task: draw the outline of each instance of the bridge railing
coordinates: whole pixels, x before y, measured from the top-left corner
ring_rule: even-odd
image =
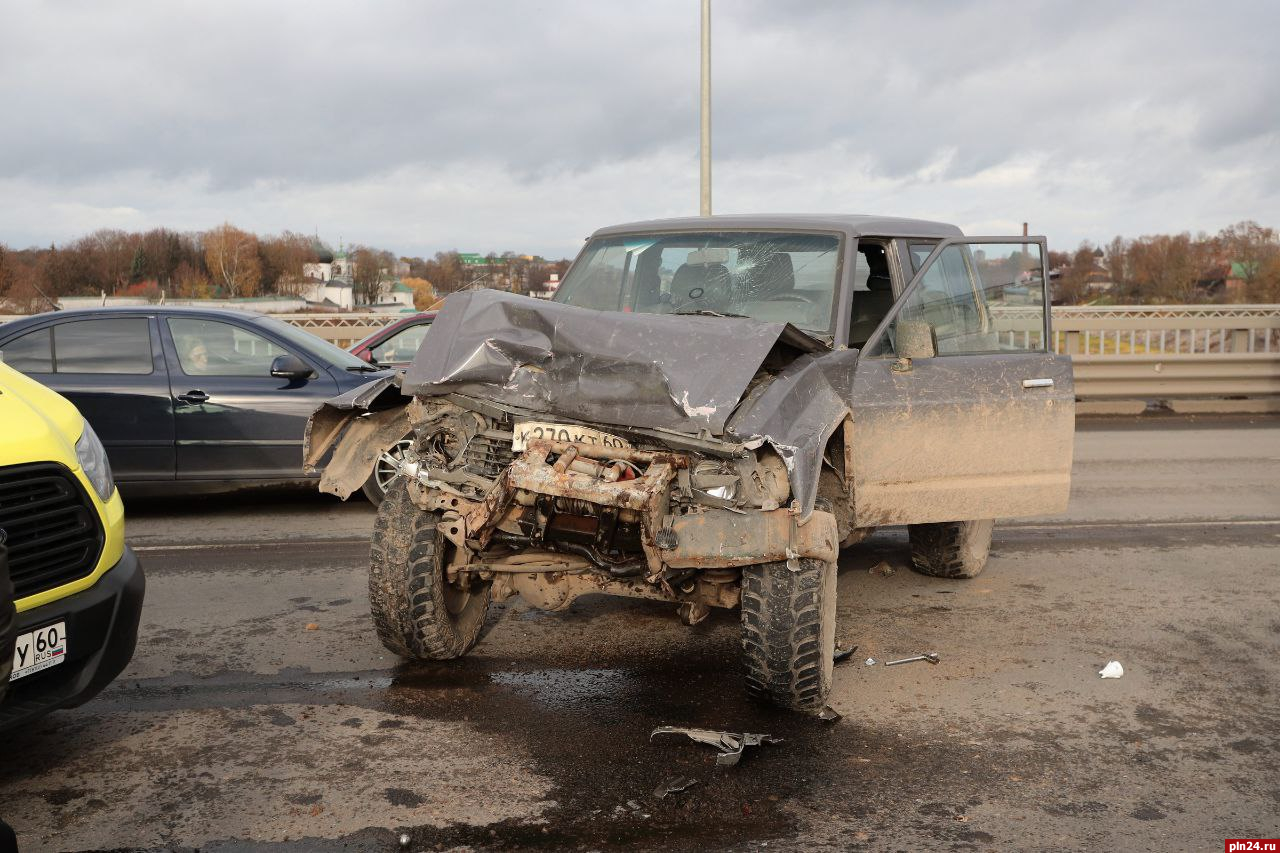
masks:
[[[1053,312],[1053,350],[1073,356],[1077,393],[1082,400],[1177,400],[1242,398],[1263,401],[1280,408],[1280,305],[1171,305],[1161,306],[1054,307]],[[349,313],[345,314],[284,314],[272,315],[344,348],[405,316],[400,314]],[[1011,342],[1039,341],[1039,311],[1033,307],[1007,306],[993,310],[996,331]]]

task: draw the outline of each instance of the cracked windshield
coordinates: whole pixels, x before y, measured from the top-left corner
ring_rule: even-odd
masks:
[[[789,322],[806,331],[829,335],[838,273],[840,239],[834,235],[757,232],[701,232],[677,234],[630,234],[593,239],[570,270],[556,297],[556,301],[590,309],[645,313],[739,316],[770,322]]]

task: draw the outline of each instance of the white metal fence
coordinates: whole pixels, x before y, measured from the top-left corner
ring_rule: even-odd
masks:
[[[1053,350],[1073,356],[1078,394],[1082,399],[1119,399],[1142,400],[1209,398],[1280,398],[1280,305],[1180,305],[1166,306],[1058,307],[1053,308]],[[283,314],[272,315],[344,348],[405,315],[355,314]],[[1041,313],[1034,307],[1006,306],[993,311],[997,331],[1012,344],[1039,345]]]

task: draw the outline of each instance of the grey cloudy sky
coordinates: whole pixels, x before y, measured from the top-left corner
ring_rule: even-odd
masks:
[[[0,0],[4,34],[0,58],[0,241],[16,247],[65,240],[102,227],[202,230],[225,221],[262,233],[290,229],[419,255],[449,248],[571,255],[593,228],[616,221],[697,213],[698,0],[497,2],[35,2]],[[814,211],[881,213],[955,221],[970,233],[1013,232],[1026,220],[1060,249],[1121,234],[1209,230],[1249,217],[1280,227],[1280,2],[883,2],[714,0],[715,212]]]

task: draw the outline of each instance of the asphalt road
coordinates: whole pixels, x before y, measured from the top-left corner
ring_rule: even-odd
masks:
[[[988,570],[974,581],[948,583],[907,571],[905,534],[890,528],[843,555],[838,639],[860,649],[837,673],[831,705],[845,716],[833,724],[760,709],[741,696],[737,624],[730,613],[684,629],[668,605],[594,597],[547,615],[514,603],[494,608],[489,634],[468,658],[445,665],[405,665],[381,649],[369,628],[364,570],[371,508],[302,492],[130,503],[130,539],[143,557],[150,583],[139,648],[129,671],[96,701],[41,721],[10,740],[0,775],[0,812],[18,831],[23,851],[113,848],[396,850],[399,831],[411,834],[410,849],[1100,849],[1221,850],[1224,837],[1280,837],[1280,420],[1178,420],[1087,422],[1079,432],[1072,504],[1063,516],[1001,524]],[[784,742],[750,750],[738,768],[717,768],[710,748],[676,740],[648,741],[651,728],[666,724],[772,733]],[[936,649],[942,662],[886,668],[865,663]],[[695,787],[659,799],[654,790],[674,775],[697,780]],[[1112,658],[1124,663],[1124,678],[1102,681],[1096,672]],[[868,572],[884,560],[893,574]]]

